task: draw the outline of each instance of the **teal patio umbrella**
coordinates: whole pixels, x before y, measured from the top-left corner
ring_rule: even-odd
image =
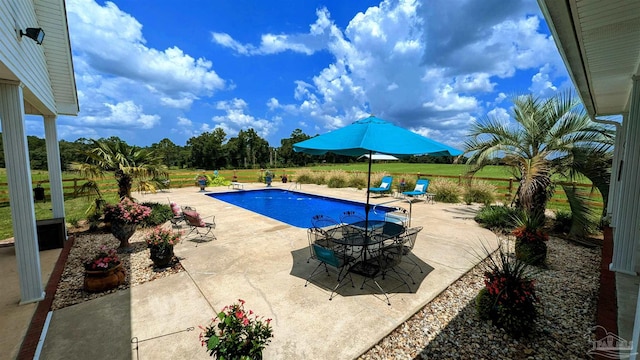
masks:
[[[398,157],[405,157],[411,155],[456,156],[462,154],[462,151],[420,135],[374,116],[369,116],[344,127],[315,137],[295,144],[293,146],[294,151],[315,155],[320,155],[330,152],[341,155],[354,156],[368,155],[369,159],[368,167],[367,198],[365,208],[365,230],[368,226],[369,210],[371,168],[373,153],[392,155]]]

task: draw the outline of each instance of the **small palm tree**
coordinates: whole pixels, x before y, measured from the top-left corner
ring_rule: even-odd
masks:
[[[537,98],[532,95],[517,96],[513,101],[512,117],[515,123],[506,123],[495,117],[488,117],[474,124],[465,145],[468,164],[472,165],[470,172],[474,173],[500,158],[514,169],[514,177],[520,181],[514,200],[516,205],[534,217],[543,216],[547,202],[553,194],[553,175],[559,174],[573,180],[580,175],[586,176],[598,187],[605,199],[608,194],[608,187],[613,139],[613,133],[611,129],[591,121],[578,100],[568,91],[546,99]],[[568,193],[575,219],[587,219],[584,213],[588,209],[574,193]]]
[[[121,199],[125,197],[131,198],[131,191],[135,180],[138,191],[155,191],[154,179],[168,176],[168,170],[161,157],[151,151],[130,146],[119,139],[110,139],[106,140],[91,140],[94,147],[86,153],[87,157],[87,163],[73,163],[71,167],[83,176],[89,178],[105,178],[107,173],[113,173],[118,185],[118,195]]]

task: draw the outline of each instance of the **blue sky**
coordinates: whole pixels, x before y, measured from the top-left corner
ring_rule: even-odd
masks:
[[[147,146],[166,137],[183,146],[190,137],[221,127],[230,138],[241,129],[253,128],[274,147],[298,128],[310,135],[326,132],[348,124],[371,113],[439,141],[461,148],[470,124],[488,115],[508,119],[510,96],[526,93],[548,96],[571,85],[560,57],[535,0],[315,1],[230,1],[118,0],[112,1],[66,0],[71,41],[80,106],[79,117],[58,117],[58,137],[68,140],[117,136],[131,144]],[[28,134],[44,137],[41,118],[27,117]]]

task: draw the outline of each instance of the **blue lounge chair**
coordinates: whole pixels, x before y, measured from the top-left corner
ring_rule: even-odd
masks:
[[[413,197],[415,198],[421,196],[426,196],[429,184],[429,180],[427,179],[421,179],[417,180],[416,185],[413,191],[406,191],[402,193],[405,196]]]
[[[392,176],[384,176],[379,187],[375,187],[369,188],[370,193],[374,193],[381,194],[387,192],[391,190],[392,179],[393,180]]]

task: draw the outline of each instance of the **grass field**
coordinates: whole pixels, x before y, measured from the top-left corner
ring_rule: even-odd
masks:
[[[418,175],[464,176],[468,170],[467,165],[433,164],[418,164],[395,162],[389,162],[383,163],[375,162],[372,167],[372,172],[384,172],[397,174]],[[74,198],[66,195],[65,208],[67,223],[73,223],[86,218],[86,211],[90,204],[86,198]],[[195,175],[203,171],[182,169],[170,171],[171,184],[176,187],[193,186]],[[368,166],[366,162],[346,164],[325,164],[308,168],[315,171],[345,170],[343,171],[366,172]],[[0,206],[0,239],[10,238],[13,233],[10,206]],[[509,168],[501,166],[489,166],[475,175],[479,177],[508,179],[512,177]],[[115,202],[117,198],[115,193],[116,185],[114,178],[109,178],[98,181],[108,202]],[[261,173],[260,169],[248,169],[235,171],[239,182],[257,182]],[[46,219],[52,217],[51,204],[47,202],[43,203],[38,202],[35,205],[36,219]],[[48,175],[46,171],[37,170],[32,172],[34,187],[37,182],[42,181],[47,194],[50,194],[48,183]],[[0,168],[0,193],[5,193],[1,197],[7,197],[6,170]],[[272,168],[277,177],[286,172],[290,177],[294,175],[297,169]],[[567,211],[569,206],[565,203],[554,202],[549,204],[550,209]],[[220,175],[230,180],[234,174],[234,170],[219,170]],[[77,174],[64,172],[63,180],[78,178]],[[69,186],[70,182],[64,182],[65,194],[73,191],[73,186]],[[558,194],[553,199],[566,199],[563,194]],[[212,174],[214,170],[207,170],[206,174]]]

